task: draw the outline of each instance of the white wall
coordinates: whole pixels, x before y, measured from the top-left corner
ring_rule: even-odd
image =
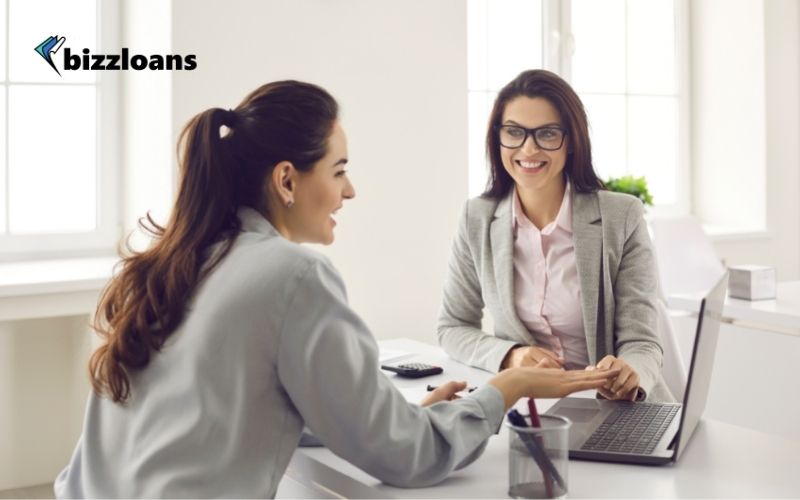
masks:
[[[693,184],[701,188],[693,190],[693,210],[705,223],[754,231],[763,229],[765,222],[765,136],[764,9],[763,0],[705,0],[692,3],[693,36],[691,44],[692,48]],[[747,209],[741,204],[746,199]]]
[[[224,3],[175,0],[173,10],[173,49],[178,53],[189,52],[198,54],[198,70],[174,73],[173,94],[175,135],[192,115],[210,106],[231,107],[258,85],[277,79],[294,78],[319,84],[329,90],[341,103],[343,123],[349,138],[349,169],[357,195],[339,214],[335,245],[324,249],[344,276],[351,304],[379,338],[403,336],[435,342],[435,322],[450,245],[460,209],[467,194],[466,35],[466,3],[460,0],[417,0],[398,2],[359,0],[340,2],[317,0],[300,2],[239,0]]]
[[[135,228],[138,220],[149,212],[158,223],[166,223],[171,208],[175,170],[172,166],[175,150],[172,132],[172,110],[171,93],[172,73],[167,71],[130,71],[123,73],[122,90],[123,135],[122,142],[124,203],[123,207],[124,231],[126,235]],[[122,47],[135,47],[136,53],[151,54],[171,54],[171,4],[162,0],[125,0],[122,5]],[[140,249],[150,242],[142,233],[136,231],[130,243]]]
[[[711,224],[749,226],[757,219],[766,220],[766,231],[759,235],[733,236],[715,239],[715,248],[728,264],[760,263],[775,266],[779,280],[800,279],[800,100],[800,4],[795,0],[705,0],[692,3],[694,59],[694,165],[698,186],[694,202],[701,215]]]
[[[89,353],[88,316],[66,318],[0,322],[0,490],[52,481],[60,470],[65,466],[79,435],[88,391],[86,360]]]

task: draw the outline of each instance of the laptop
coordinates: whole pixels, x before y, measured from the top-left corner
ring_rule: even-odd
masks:
[[[723,307],[727,289],[728,276],[727,272],[702,300],[698,316],[697,329],[683,404],[670,403],[625,402],[573,397],[563,398],[545,413],[563,416],[571,420],[569,451],[569,458],[598,461],[643,464],[664,464],[677,461],[692,435],[706,406]]]

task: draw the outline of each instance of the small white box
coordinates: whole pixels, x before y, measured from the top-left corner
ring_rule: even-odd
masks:
[[[775,299],[776,295],[776,275],[775,268],[767,266],[753,265],[739,265],[729,267],[729,297],[752,300]]]

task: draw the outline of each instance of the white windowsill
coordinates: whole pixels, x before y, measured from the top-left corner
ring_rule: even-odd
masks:
[[[703,230],[709,237],[714,242],[755,240],[768,239],[772,237],[769,231],[763,228],[754,228],[714,225],[712,224],[702,224]]]
[[[95,311],[99,294],[112,275],[113,266],[119,261],[119,257],[98,257],[90,258],[4,263],[0,264],[0,321],[5,321],[90,314]]]

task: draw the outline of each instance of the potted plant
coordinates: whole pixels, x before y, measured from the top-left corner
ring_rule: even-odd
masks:
[[[646,179],[643,177],[635,177],[631,175],[628,175],[616,178],[612,177],[604,181],[606,187],[611,191],[624,193],[632,195],[640,199],[645,206],[653,206],[653,200],[652,196],[649,192]]]

